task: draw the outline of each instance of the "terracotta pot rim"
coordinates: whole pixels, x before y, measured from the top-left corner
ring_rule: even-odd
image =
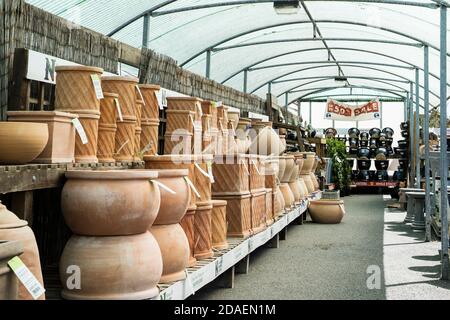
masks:
[[[158,174],[158,179],[161,178],[180,177],[184,177],[189,175],[189,170],[187,169],[151,169],[148,171],[156,171]]]
[[[214,199],[212,200],[211,200],[213,207],[213,208],[226,206],[227,205],[227,201],[226,200],[222,200]]]
[[[167,101],[194,101],[199,102],[203,101],[202,99],[195,97],[166,97]]]
[[[310,204],[330,205],[342,204],[344,204],[344,201],[342,200],[335,200],[321,199],[319,200],[310,200]]]
[[[139,81],[139,79],[135,77],[127,76],[102,76],[101,79],[101,81],[118,81],[129,82],[137,84]]]
[[[159,127],[160,121],[159,119],[147,118],[142,118],[141,123],[141,124],[150,126],[150,125],[154,126],[152,125],[158,125]]]
[[[11,126],[15,127],[22,126],[25,128],[30,128],[30,126],[36,127],[36,129],[44,130],[44,128],[48,128],[48,124],[46,123],[40,123],[24,122],[6,121],[0,121],[0,127],[2,126],[6,127]]]
[[[119,94],[115,93],[107,92],[103,92],[104,97],[113,98],[119,98]]]
[[[96,116],[100,117],[101,113],[99,110],[87,109],[76,109],[72,110],[62,110],[60,111],[65,111],[76,114],[81,118],[81,116],[89,117],[90,116]]]
[[[96,67],[91,66],[77,65],[66,66],[68,65],[64,66],[56,66],[55,69],[56,72],[73,71],[92,72],[99,73],[103,73],[104,71],[104,69]]]
[[[295,160],[295,156],[291,155],[282,155],[278,158],[282,159],[287,160]]]
[[[249,192],[250,193],[240,194],[233,194],[229,195],[225,194],[217,194],[213,193],[212,197],[216,200],[228,200],[226,201],[233,200],[237,200],[251,198],[251,193]]]
[[[164,162],[176,160],[177,161],[195,162],[198,161],[212,161],[213,159],[213,155],[160,155],[156,156],[144,156],[144,161],[153,162]]]
[[[73,113],[66,112],[60,111],[8,111],[7,114],[8,118],[11,117],[21,116],[22,117],[28,116],[31,118],[44,118],[48,117],[61,118],[65,118],[69,119],[78,118],[78,115]],[[58,121],[58,118],[53,120]],[[66,121],[70,121],[72,120],[68,120]]]
[[[114,133],[117,129],[117,125],[115,124],[99,124],[98,131],[114,131]]]
[[[195,210],[198,211],[204,211],[209,210],[213,208],[213,205],[211,201],[208,201],[204,202],[196,202],[197,209]]]
[[[158,178],[158,173],[154,171],[148,170],[108,170],[104,171],[96,170],[68,170],[65,174],[66,178],[71,179],[96,180],[147,180],[154,179]]]
[[[178,110],[168,109],[170,110],[166,110],[166,114],[186,114],[195,115],[196,113],[195,111],[187,110]]]
[[[161,86],[156,84],[140,84],[138,85],[140,89],[149,89],[153,90],[158,91],[161,89]]]

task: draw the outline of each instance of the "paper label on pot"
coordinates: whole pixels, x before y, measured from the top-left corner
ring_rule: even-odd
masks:
[[[135,87],[137,91],[141,101],[142,101],[142,102],[145,107],[145,102],[142,94],[140,89],[138,85],[135,86]]]
[[[120,104],[118,98],[115,98],[114,100],[116,107],[118,115],[119,118],[122,123],[123,121],[123,117]]]
[[[208,161],[207,164],[208,173],[210,178],[211,183],[215,183],[215,182],[212,170],[212,162],[210,161]]]
[[[88,143],[88,139],[84,129],[81,123],[78,118],[76,118],[72,120],[72,122],[81,140],[84,145]]]
[[[99,99],[99,100],[104,98],[103,91],[101,85],[100,77],[96,74],[91,74],[91,77],[92,81],[95,91],[97,99]]]
[[[32,296],[34,300],[38,299],[41,295],[45,293],[45,289],[36,278],[19,257],[17,256],[7,262],[9,266],[27,290]]]
[[[164,184],[156,180],[151,180],[152,182],[156,184],[161,188],[170,193],[174,195],[177,193]]]
[[[200,194],[199,193],[192,182],[188,177],[184,177],[184,178],[190,187],[197,197],[197,198],[201,198]]]

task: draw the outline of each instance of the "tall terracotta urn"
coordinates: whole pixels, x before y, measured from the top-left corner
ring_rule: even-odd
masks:
[[[0,301],[9,300],[18,300],[18,288],[19,282],[17,276],[13,272],[8,266],[8,262],[15,257],[23,254],[23,246],[21,242],[17,241],[10,241],[0,240]]]
[[[29,228],[27,221],[19,219],[15,214],[8,210],[4,205],[0,203],[0,240],[15,241],[20,242],[23,248],[23,253],[20,258],[40,283],[44,285],[40,261],[39,252],[34,234],[30,227]],[[19,282],[18,300],[33,300],[31,295],[23,285]],[[41,300],[45,300],[45,294],[38,298]]]
[[[111,299],[151,299],[159,294],[157,286],[162,274],[163,266],[161,251],[156,240],[148,230],[156,219],[160,206],[160,193],[158,185],[153,181],[159,177],[157,171],[141,170],[127,170],[93,171],[66,171],[67,180],[62,193],[62,210],[67,224],[74,234],[66,245],[60,261],[60,276],[63,286],[62,297],[66,299],[98,300]],[[74,271],[73,266],[78,266],[81,273],[80,286],[71,286],[70,277]]]
[[[157,241],[161,250],[163,262],[163,272],[160,283],[167,283],[185,279],[186,275],[185,270],[188,266],[190,250],[188,239],[183,229],[179,223],[185,215],[190,201],[190,188],[185,178],[188,176],[188,170],[183,169],[175,170],[164,170],[157,170],[158,174],[158,182],[164,187],[160,187],[161,203],[158,215],[150,230]]]
[[[142,120],[142,110],[144,107],[144,102],[141,100],[137,100],[135,105],[136,109],[136,120],[137,118],[135,130],[134,147],[134,155],[133,160],[136,161],[141,161],[141,152],[140,145],[141,147],[141,142],[142,126],[141,128]]]

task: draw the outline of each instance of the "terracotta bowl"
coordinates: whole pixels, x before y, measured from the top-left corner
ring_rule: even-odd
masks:
[[[95,236],[113,236],[137,234],[146,232],[156,219],[160,205],[160,191],[158,186],[149,180],[158,178],[158,172],[146,170],[123,170],[101,171],[74,170],[66,172],[67,181],[62,191],[61,206],[66,223],[75,234]]]
[[[309,212],[313,221],[317,223],[326,224],[337,224],[341,222],[345,214],[344,201],[340,200],[311,200],[309,207]]]
[[[48,125],[45,123],[13,122],[0,122],[0,164],[25,164],[30,162],[39,156],[46,146],[49,138]]]

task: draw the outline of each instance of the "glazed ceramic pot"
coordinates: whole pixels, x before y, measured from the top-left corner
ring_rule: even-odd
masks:
[[[7,113],[8,117],[8,121],[13,122],[43,123],[48,125],[48,141],[44,149],[32,162],[39,163],[70,163],[74,162],[75,142],[75,128],[72,123],[73,118],[74,119],[79,117],[75,114],[56,111],[11,111]]]
[[[357,138],[355,139],[359,138],[360,132],[361,131],[357,128],[351,128],[348,130],[348,134],[350,138]]]
[[[37,158],[43,151],[47,144],[49,138],[48,125],[44,123],[11,122],[10,122],[0,122],[0,164],[25,164],[30,162]]]
[[[20,258],[40,283],[44,285],[38,248],[34,234],[30,227],[28,225],[27,221],[19,219],[15,214],[8,210],[5,206],[0,203],[0,240],[15,241],[21,242],[23,253]],[[23,285],[19,282],[18,300],[33,300],[32,296]],[[42,295],[39,299],[44,300],[46,295]]]
[[[313,152],[302,152],[302,153],[304,156],[304,161],[302,169],[300,172],[300,174],[304,175],[305,174],[309,174],[312,170],[314,166],[315,162],[316,154]]]
[[[157,242],[149,231],[141,234],[129,236],[95,237],[73,236],[67,243],[60,260],[59,269],[61,282],[63,286],[62,298],[72,300],[139,300],[155,298],[160,292],[157,286],[162,274],[163,266],[161,252]],[[77,266],[81,271],[81,289],[71,289],[67,288],[68,278],[74,273],[68,272],[71,266]]]
[[[286,210],[287,209],[289,209],[293,207],[295,203],[295,198],[293,193],[292,192],[291,188],[290,188],[288,183],[281,183],[280,186],[280,190],[284,200]]]
[[[96,93],[96,89],[93,84],[92,75],[98,76],[99,80],[104,69],[87,66],[75,66],[57,66],[55,69],[57,77],[55,93],[55,110],[59,111],[63,111],[63,110],[71,112],[75,110],[82,110],[99,111],[100,107],[100,101],[97,97]]]
[[[282,158],[286,160],[286,166],[283,177],[282,176],[281,182],[284,183],[288,183],[290,180],[294,170],[295,170],[295,157],[292,155],[286,155],[286,156],[279,157]]]
[[[227,201],[221,200],[212,200],[213,209],[212,212],[212,226],[211,224],[212,232],[212,247],[217,250],[223,250],[228,248],[229,246],[227,239],[227,220],[226,213]]]
[[[186,279],[186,274],[185,270],[188,266],[189,262],[189,257],[190,251],[188,239],[183,229],[180,224],[176,223],[177,224],[157,225],[153,225],[150,229],[150,231],[158,243],[161,252],[163,267],[162,275],[159,283],[168,283]]]
[[[276,156],[281,154],[285,151],[286,147],[282,142],[280,138],[276,132],[270,127],[264,127],[259,130],[258,134],[250,146],[250,152],[254,154],[264,155],[268,156],[269,155],[274,155]]]
[[[66,223],[75,234],[81,235],[104,236],[113,236],[137,234],[146,232],[155,220],[160,206],[160,195],[159,186],[149,181],[158,177],[158,172],[146,170],[126,170],[94,171],[76,170],[66,172],[67,181],[62,191],[61,206]]]
[[[134,77],[124,76],[104,76],[101,78],[103,91],[118,94],[119,103],[121,110],[123,116],[132,117],[136,118],[136,109],[135,105],[137,98],[136,86],[138,85],[139,79]]]
[[[23,252],[23,245],[18,241],[4,241],[0,240],[0,301],[11,300],[18,300],[18,288],[19,282],[17,277],[9,267],[7,262],[17,256],[20,256]]]
[[[336,224],[341,222],[345,214],[344,201],[340,200],[311,200],[309,206],[309,212],[311,217],[314,222],[324,224]]]

